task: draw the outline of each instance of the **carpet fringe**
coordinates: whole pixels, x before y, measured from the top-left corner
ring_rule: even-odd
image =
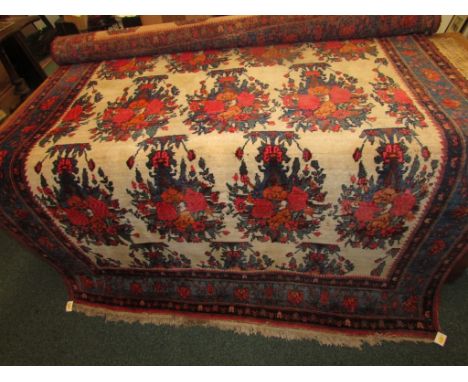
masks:
[[[316,341],[321,345],[356,348],[361,350],[364,344],[372,346],[380,345],[386,342],[402,342],[406,341],[415,342],[434,342],[430,339],[424,338],[411,338],[386,335],[378,333],[366,336],[351,334],[341,334],[324,331],[297,329],[299,328],[291,328],[275,327],[267,324],[249,323],[237,321],[209,319],[199,319],[172,314],[156,313],[141,313],[125,312],[74,303],[73,311],[81,313],[91,317],[104,317],[106,322],[120,322],[162,325],[177,327],[188,327],[192,326],[207,327],[213,327],[221,330],[232,331],[238,334],[249,335],[261,335],[267,337],[278,338],[286,340],[312,340]]]

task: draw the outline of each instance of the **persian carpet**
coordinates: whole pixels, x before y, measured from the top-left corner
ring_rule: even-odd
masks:
[[[340,27],[332,28],[322,19],[241,17],[184,25],[166,31],[159,28],[74,36],[57,39],[53,46],[56,61],[73,64],[61,66],[0,129],[0,223],[21,241],[33,248],[62,274],[76,311],[130,321],[205,325],[286,338],[313,338],[323,343],[355,346],[387,340],[431,341],[440,329],[437,311],[439,290],[448,271],[466,251],[467,206],[466,151],[467,117],[467,78],[452,63],[436,38],[413,34],[383,37],[404,31],[431,33],[437,28],[438,17],[369,18],[358,31],[353,17],[331,18]],[[332,41],[323,40],[320,23],[335,31]],[[180,30],[189,30],[193,40],[180,39]],[[367,39],[347,39],[351,32]],[[461,56],[466,58],[466,46],[459,45]]]

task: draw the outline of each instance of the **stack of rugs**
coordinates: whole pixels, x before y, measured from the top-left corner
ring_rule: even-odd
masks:
[[[467,115],[466,45],[453,37],[431,37],[441,21],[439,16],[246,16],[213,18],[199,22],[150,26],[56,38],[51,49],[60,67],[0,128],[0,224],[56,268],[62,275],[75,311],[120,320],[177,325],[202,325],[292,339],[315,339],[322,343],[352,346],[389,340],[432,341],[440,328],[438,317],[439,291],[448,272],[466,253],[467,203],[466,151]]]

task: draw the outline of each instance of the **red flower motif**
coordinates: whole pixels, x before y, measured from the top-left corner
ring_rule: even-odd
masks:
[[[338,41],[329,41],[324,44],[324,48],[330,50],[338,50],[342,48],[344,44],[342,42]]]
[[[457,100],[447,98],[442,101],[442,103],[443,105],[449,108],[454,109],[458,108],[460,106],[460,102]]]
[[[443,240],[439,239],[435,241],[431,247],[430,250],[431,255],[434,255],[445,249],[446,245],[446,244]]]
[[[177,211],[175,207],[172,204],[164,202],[157,202],[156,205],[156,209],[159,220],[168,221],[172,221],[176,219],[177,219]]]
[[[252,217],[260,219],[272,217],[274,213],[274,209],[273,205],[270,201],[263,199],[255,199],[254,202],[254,206],[252,210]]]
[[[114,110],[114,113],[112,118],[112,122],[120,124],[120,123],[124,123],[127,122],[132,119],[135,114],[133,110],[130,109],[118,108]]]
[[[299,95],[298,98],[298,108],[302,110],[315,110],[319,108],[321,103],[320,102],[319,98],[314,95],[310,95],[306,94],[308,95]]]
[[[362,150],[360,148],[356,148],[355,152],[353,154],[353,158],[356,162],[359,161],[362,156]]]
[[[416,296],[412,296],[408,298],[402,303],[403,308],[405,311],[410,313],[415,312],[417,311],[418,299],[418,297]]]
[[[425,159],[423,160],[427,160],[429,159],[431,154],[427,146],[424,146],[421,151],[422,157]]]
[[[287,198],[288,202],[288,208],[293,211],[300,211],[304,210],[307,206],[308,194],[304,191],[301,189],[297,187],[293,187]]]
[[[94,288],[94,283],[92,279],[87,276],[80,276],[80,280],[82,285],[83,285],[84,289],[89,289]]]
[[[263,153],[263,160],[264,162],[268,162],[273,159],[276,159],[277,162],[281,162],[283,159],[283,154],[281,148],[277,146],[273,145],[267,145],[264,150]]]
[[[194,222],[192,226],[193,226],[193,229],[197,232],[201,232],[205,230],[206,226],[203,222],[197,221],[198,222]]]
[[[105,218],[109,216],[109,211],[107,205],[103,202],[93,197],[89,197],[87,201],[90,208],[93,212],[93,216],[100,218]]]
[[[223,112],[225,110],[225,106],[223,101],[215,100],[208,100],[204,102],[204,107],[205,111],[209,114],[215,114]]]
[[[129,169],[132,169],[134,165],[135,160],[134,156],[130,156],[132,157],[129,157],[126,163]]]
[[[309,149],[304,149],[302,153],[303,160],[307,162],[308,161],[312,158],[312,154]]]
[[[66,122],[79,122],[80,120],[81,115],[83,111],[83,107],[80,105],[76,105],[68,111],[68,113],[63,117],[63,121]]]
[[[156,151],[152,158],[152,163],[153,167],[158,167],[159,164],[163,164],[166,168],[167,167],[170,165],[170,158],[169,154],[165,151],[159,150],[160,151]]]
[[[243,153],[244,155],[243,149],[239,147],[239,149],[238,147],[235,153],[235,155],[240,161],[243,157]]]
[[[196,213],[197,212],[206,210],[208,206],[203,194],[199,193],[190,189],[185,193],[184,197],[184,201],[188,210],[192,213]]]
[[[396,159],[399,163],[403,163],[404,161],[403,152],[399,144],[387,144],[382,155],[383,158],[385,163],[389,163],[392,159]]]
[[[192,160],[196,159],[196,155],[194,151],[193,150],[189,150],[187,153],[187,158],[188,156],[189,161],[194,161]]]
[[[364,201],[359,203],[359,207],[358,208],[355,212],[354,214],[357,220],[361,223],[366,223],[373,220],[375,213],[380,210],[374,202],[364,202]]]
[[[177,291],[180,297],[184,299],[186,299],[190,297],[191,295],[191,290],[189,287],[181,286],[177,288]]]
[[[356,297],[346,296],[345,298],[344,296],[343,302],[342,304],[345,309],[350,312],[354,312],[356,310],[357,304],[358,302]]]
[[[200,109],[200,103],[197,101],[192,101],[191,103],[190,101],[189,107],[192,112],[198,112]]]
[[[54,105],[58,98],[57,96],[53,96],[48,99],[41,104],[40,109],[41,111],[45,111],[48,110]]]
[[[172,57],[180,61],[184,62],[188,62],[192,60],[194,56],[194,53],[192,52],[184,52],[176,55],[172,55]]]
[[[133,282],[130,287],[132,295],[133,294],[139,294],[143,293],[142,287],[141,284],[137,283],[138,282]]]
[[[148,114],[160,114],[163,110],[165,106],[163,102],[159,99],[152,99],[154,100],[150,101],[146,107],[145,113]]]
[[[292,290],[288,291],[288,296],[287,298],[289,303],[296,305],[299,305],[303,300],[303,292],[295,290]]]
[[[252,106],[255,100],[255,96],[253,94],[246,92],[241,92],[237,97],[237,102],[238,106],[243,107],[248,107]]]
[[[246,208],[245,198],[236,197],[235,201],[234,199],[234,204],[237,211],[240,212],[245,212]]]
[[[39,161],[35,166],[34,169],[37,174],[39,174],[41,172],[42,166],[42,162]],[[1,162],[0,164],[1,166]]]
[[[282,97],[283,104],[287,107],[290,108],[294,106],[293,98],[292,95],[286,95]]]
[[[59,160],[57,167],[57,171],[60,175],[61,174],[64,172],[73,172],[74,168],[72,160],[68,158],[63,158]]]
[[[393,92],[393,95],[394,99],[397,103],[404,104],[411,104],[412,102],[411,100],[408,96],[403,90],[399,89],[395,89]]]
[[[332,117],[338,119],[342,120],[350,116],[351,114],[352,113],[347,110],[341,109],[339,109],[332,113]]]
[[[329,294],[328,290],[322,290],[320,294],[320,299],[319,297],[320,304],[325,305],[327,305],[329,302]]]
[[[249,289],[247,288],[236,288],[234,291],[234,295],[237,300],[243,301],[247,301],[249,298]]]
[[[207,294],[209,295],[213,295],[215,293],[215,289],[213,285],[211,283],[207,285],[206,290]]]
[[[332,101],[332,102],[336,104],[349,102],[351,98],[351,92],[346,89],[335,86],[333,87],[332,87],[329,94]]]
[[[85,226],[89,224],[89,218],[76,208],[70,208],[72,209],[68,209],[65,211],[68,219],[72,225],[81,226]]]
[[[405,192],[396,196],[393,201],[393,206],[391,210],[391,213],[396,216],[405,216],[412,210],[416,203],[416,199],[408,189]]]
[[[257,47],[253,47],[248,49],[249,53],[254,56],[258,57],[264,54],[265,52],[265,47],[263,46],[259,46]]]
[[[95,169],[95,162],[91,159],[87,162],[89,170],[92,171]]]

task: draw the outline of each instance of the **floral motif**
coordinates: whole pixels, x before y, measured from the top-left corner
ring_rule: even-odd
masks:
[[[214,177],[207,167],[203,158],[198,159],[198,169],[194,163],[188,168],[184,158],[178,160],[178,156],[184,151],[189,161],[194,161],[196,156],[193,150],[188,150],[185,145],[186,136],[179,135],[154,138],[146,140],[139,144],[137,153],[127,160],[128,167],[132,169],[139,151],[149,152],[146,164],[150,178],[145,180],[140,170],[136,168],[136,177],[132,184],[131,190],[126,190],[132,197],[133,212],[135,216],[146,222],[149,232],[157,232],[161,235],[161,239],[195,242],[204,241],[216,238],[224,227],[222,210],[226,206],[218,201],[219,193],[213,190],[215,183]]]
[[[379,146],[374,160],[377,165],[377,180],[373,175],[369,177],[360,156],[353,155],[354,159],[359,161],[359,169],[357,178],[353,175],[349,186],[343,185],[343,191],[334,212],[334,218],[338,220],[336,230],[340,236],[340,240],[344,240],[352,246],[372,249],[379,248],[385,249],[388,245],[393,246],[396,242],[400,242],[403,235],[408,229],[408,223],[414,219],[416,214],[419,210],[423,199],[427,197],[438,163],[436,160],[431,161],[429,168],[426,164],[422,165],[418,155],[412,158],[407,144],[416,138],[410,134],[408,129],[390,128],[386,129],[366,130],[360,136],[364,138],[363,145],[358,149],[361,153],[365,144],[368,140],[372,145],[378,140]],[[422,157],[425,162],[429,160],[430,154],[428,148],[424,146],[422,150]]]
[[[170,72],[174,73],[195,72],[211,70],[217,68],[222,64],[227,64],[229,57],[225,52],[214,50],[204,50],[206,51],[186,52],[173,54],[166,56],[169,63],[166,67]]]
[[[76,100],[62,118],[60,122],[57,126],[46,133],[39,143],[43,147],[50,142],[56,143],[59,140],[64,137],[72,137],[80,126],[85,125],[89,118],[94,115],[94,105],[91,101],[91,95],[85,94]]]
[[[298,249],[293,253],[289,253],[286,255],[289,259],[288,263],[284,263],[276,267],[282,270],[305,273],[318,274],[324,274],[343,275],[355,269],[353,263],[339,254],[340,250],[339,246],[328,244],[306,243],[301,243],[296,248]],[[302,261],[297,261],[297,254],[303,254]]]
[[[177,107],[175,97],[180,93],[176,87],[166,83],[167,76],[152,76],[150,77],[139,77],[133,80],[134,83],[137,87],[132,95],[129,96],[130,88],[125,88],[124,94],[115,101],[110,103],[104,112],[98,114],[97,127],[89,130],[91,131],[93,140],[108,141],[125,141],[130,138],[135,140],[145,134],[151,138],[161,129],[167,130],[169,119],[176,116],[175,111]]]
[[[208,259],[201,262],[199,266],[202,268],[213,269],[233,270],[240,271],[266,270],[272,266],[273,260],[266,255],[261,255],[260,252],[252,250],[253,245],[247,242],[212,242],[210,245],[210,251],[204,252]]]
[[[72,145],[56,145],[47,151],[49,158],[56,158],[53,163],[54,185],[50,185],[42,173],[41,166],[36,165],[36,172],[41,173],[38,199],[51,215],[58,220],[66,233],[79,241],[88,244],[113,246],[125,243],[131,240],[132,227],[125,217],[127,210],[119,207],[119,200],[113,198],[114,186],[100,167],[97,171],[98,180],[95,173],[95,165],[93,160],[88,158],[87,153],[90,149],[89,144],[74,144]],[[89,169],[83,168],[80,175],[79,161],[83,157]]]
[[[135,77],[137,74],[141,75],[146,72],[154,69],[157,60],[154,57],[148,56],[138,57],[103,61],[97,73],[98,79],[105,79],[109,80],[131,78]]]
[[[201,82],[201,89],[193,95],[188,95],[187,100],[189,104],[189,117],[183,122],[191,127],[189,128],[198,134],[205,134],[213,131],[224,132],[248,131],[259,125],[266,125],[272,110],[269,105],[269,95],[266,91],[268,85],[245,75],[245,69],[232,69],[228,70],[219,70],[210,72],[209,76],[215,80],[214,86],[209,91],[205,80]]]
[[[191,260],[184,255],[170,249],[168,245],[164,243],[143,243],[141,244],[131,244],[130,249],[131,251],[129,255],[132,259],[131,267],[140,268],[150,268],[154,269],[159,268],[171,269],[176,268],[191,268]]]
[[[303,58],[302,53],[303,49],[301,45],[287,44],[280,45],[260,46],[247,47],[238,49],[239,60],[241,65],[244,67],[252,67],[265,66],[282,65],[288,62],[293,62],[294,60]]]
[[[377,75],[374,82],[370,82],[374,90],[372,97],[374,99],[383,106],[387,106],[388,110],[385,113],[394,118],[397,125],[402,125],[406,127],[427,127],[424,115],[418,110],[409,96],[392,78],[382,73],[379,68],[373,69]]]
[[[285,242],[303,239],[311,234],[319,235],[318,229],[321,221],[325,218],[321,213],[330,206],[324,204],[326,193],[322,191],[322,186],[325,176],[317,161],[313,160],[308,163],[304,159],[294,158],[292,165],[288,166],[292,159],[287,155],[288,147],[295,143],[300,151],[305,151],[298,145],[298,136],[290,132],[282,132],[270,131],[262,133],[257,132],[246,135],[247,140],[242,152],[250,141],[253,145],[259,140],[258,154],[255,158],[262,178],[257,172],[254,177],[250,176],[245,162],[242,158],[240,168],[233,178],[234,183],[228,184],[230,205],[229,210],[238,220],[237,229],[244,234],[244,238],[256,239],[262,241]]]
[[[342,129],[348,130],[360,126],[367,121],[372,121],[372,117],[368,117],[373,105],[367,102],[368,98],[362,87],[357,87],[357,79],[344,73],[332,70],[330,65],[325,63],[313,63],[293,65],[289,73],[284,76],[289,80],[279,91],[282,102],[274,101],[283,111],[281,119],[287,123],[289,128],[293,128],[297,131],[315,131],[319,129],[323,131],[332,131],[336,132]]]
[[[317,42],[311,45],[315,50],[318,55],[320,60],[325,60],[330,62],[353,61],[361,59],[368,59],[368,56],[377,56],[378,52],[377,47],[373,41],[369,40],[354,39],[356,40],[338,41],[331,41]]]

